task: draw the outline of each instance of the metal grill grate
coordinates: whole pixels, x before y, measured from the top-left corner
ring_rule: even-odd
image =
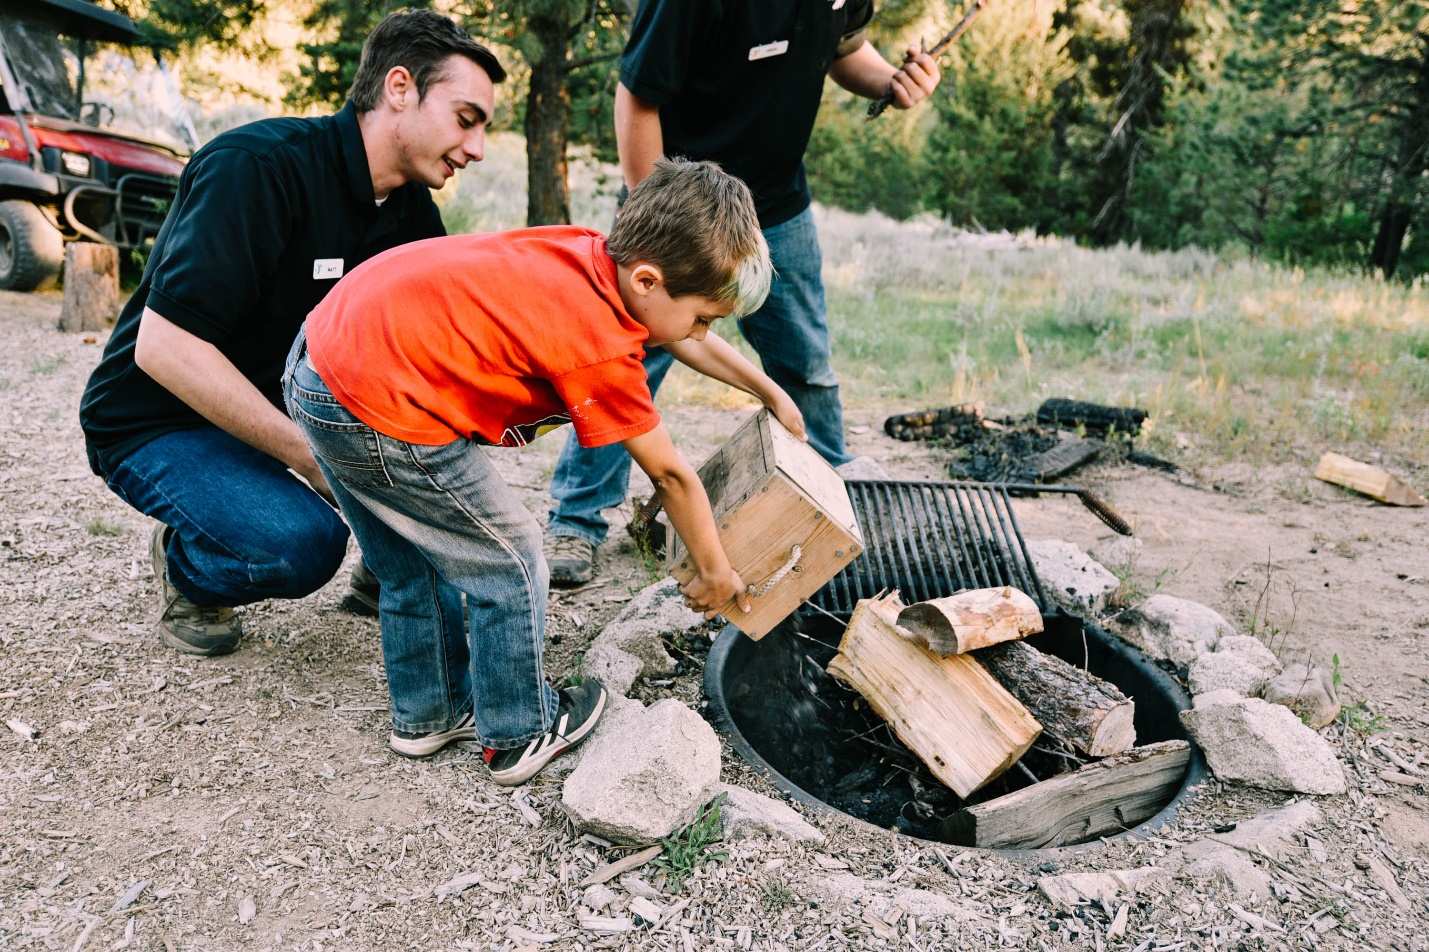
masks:
[[[865,541],[865,552],[811,598],[811,604],[830,613],[848,616],[858,601],[892,589],[900,590],[905,603],[947,596],[966,589],[1010,585],[1025,592],[1038,602],[1044,614],[1054,614],[1057,607],[1045,596],[1026,549],[1006,488],[995,483],[855,480],[846,484]]]

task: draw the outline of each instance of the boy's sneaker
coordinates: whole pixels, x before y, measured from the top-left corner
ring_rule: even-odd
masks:
[[[380,591],[380,584],[377,578],[367,567],[362,560],[350,572],[349,590],[339,606],[351,613],[366,617],[377,617]]]
[[[167,578],[166,547],[171,528],[161,523],[152,532],[150,552],[153,572],[159,587],[160,614],[156,627],[162,641],[179,652],[203,656],[227,655],[237,648],[242,634],[241,621],[231,607],[209,607],[196,605],[179,593]]]
[[[557,535],[546,539],[545,553],[550,573],[550,584],[564,589],[589,583],[593,576],[593,567],[596,545],[583,538],[571,535]]]
[[[484,749],[483,756],[489,768],[491,779],[499,785],[513,786],[525,783],[556,757],[580,744],[594,729],[606,706],[607,692],[598,680],[589,677],[579,685],[562,689],[555,721],[550,729],[524,746],[505,750]]]
[[[421,734],[406,732],[394,729],[389,738],[389,745],[394,752],[402,756],[412,758],[431,756],[452,743],[475,740],[474,722],[472,714],[468,712],[457,724],[448,730]]]

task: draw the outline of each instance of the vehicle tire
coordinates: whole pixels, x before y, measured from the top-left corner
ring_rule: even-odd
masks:
[[[33,202],[22,200],[0,201],[0,290],[30,291],[57,275],[63,266],[63,240],[61,234]]]

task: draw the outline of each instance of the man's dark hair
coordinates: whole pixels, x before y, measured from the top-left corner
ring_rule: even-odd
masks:
[[[403,66],[412,74],[420,99],[424,97],[428,88],[442,78],[443,63],[452,55],[465,56],[481,67],[495,84],[502,82],[507,74],[494,53],[476,40],[449,18],[431,10],[410,10],[391,13],[367,36],[348,99],[359,113],[371,111],[379,102],[386,76],[393,67]]]

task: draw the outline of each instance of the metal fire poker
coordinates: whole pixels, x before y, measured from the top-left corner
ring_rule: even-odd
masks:
[[[957,25],[926,53],[935,58],[962,35],[987,4],[988,0],[972,0],[972,4]],[[866,120],[873,120],[882,114],[893,102],[893,87],[890,82],[889,89],[877,100],[869,105]]]

